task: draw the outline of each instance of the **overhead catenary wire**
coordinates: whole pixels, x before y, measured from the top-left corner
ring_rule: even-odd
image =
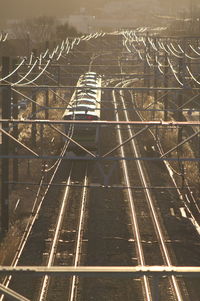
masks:
[[[21,92],[20,92],[12,87],[11,89],[18,94],[24,97],[25,98],[26,98],[32,102],[37,104],[39,106],[44,109],[48,109],[48,107],[41,105],[31,98]],[[66,101],[65,99],[58,94],[53,90],[49,88],[50,93],[51,92],[64,102]],[[35,86],[37,87],[38,85],[34,83],[34,87]],[[11,83],[7,81],[7,83],[11,84]],[[45,69],[45,73],[47,72]],[[27,81],[30,79],[26,79]]]
[[[0,82],[5,80],[13,75],[15,75],[13,74],[19,70],[19,69],[24,63],[27,59],[25,56],[24,58],[14,70],[3,78],[0,79]]]
[[[179,54],[183,54],[190,59],[197,59],[199,58],[194,58],[190,56],[184,52],[180,45],[177,50],[172,42],[168,43],[164,43],[163,41],[156,37],[156,45],[153,40],[153,39],[146,34],[146,40],[143,32],[137,29],[133,31],[122,31],[121,33],[124,37],[125,45],[128,52],[132,53],[134,48],[138,55],[141,60],[146,60],[151,67],[156,67],[151,62],[149,51],[148,53],[149,48],[146,41],[151,45],[153,50],[156,52],[156,48],[159,52],[158,45],[163,50],[169,55],[170,53],[174,55],[174,57],[179,57]],[[61,44],[56,46],[50,54],[48,49],[44,52],[46,53],[39,56],[39,61],[41,65],[42,61],[47,55],[49,52],[49,58],[58,60],[63,57],[63,54],[67,55],[72,48],[80,43],[80,41],[85,39],[89,41],[91,39],[96,38],[103,35],[105,33],[100,33],[96,32],[96,33],[91,34],[80,37],[76,37],[70,40],[67,38],[61,42]],[[157,67],[160,73],[164,74],[162,68],[166,67],[160,62],[156,56]],[[177,71],[175,71],[171,63],[170,67],[177,81],[182,85],[181,80],[179,79]],[[29,81],[32,82],[38,78],[38,77],[44,73],[42,71],[36,78]],[[145,56],[143,53],[142,46],[145,47],[146,51]],[[29,70],[25,77],[31,73]],[[21,84],[23,81],[21,77],[20,82]],[[29,59],[31,60],[33,56]]]
[[[185,56],[190,59],[193,60],[199,60],[199,58],[197,57],[193,57],[189,55],[186,53],[185,52]]]
[[[153,49],[153,50],[158,51],[158,49],[155,44],[149,36],[148,39],[148,40]]]
[[[8,33],[6,33],[3,39],[3,43],[4,42],[6,41],[8,37]]]
[[[148,53],[146,55],[146,60],[149,66],[152,67],[155,65],[150,62],[151,59],[152,61],[152,59]]]
[[[167,59],[170,67],[174,76],[179,84],[182,86],[184,86],[183,82],[181,82],[177,75],[178,72],[175,70],[169,58],[169,56]]]
[[[192,60],[196,60],[200,58],[197,57],[193,57],[187,54],[186,51],[185,52],[179,43],[178,46],[182,53],[188,58]]]
[[[182,53],[184,53],[184,51],[180,44],[177,44]]]
[[[23,80],[27,78],[27,77],[32,71],[38,62],[40,60],[37,58],[29,70],[21,79],[16,82],[11,84],[11,86],[14,86],[18,84],[23,81]]]
[[[162,48],[169,56],[170,53],[171,52],[167,50],[166,47],[163,42],[161,42]]]
[[[179,54],[183,53],[182,52],[182,51],[177,50],[174,45],[175,44],[171,43],[170,44],[174,51],[178,53]]]
[[[190,66],[186,66],[186,68],[192,79],[199,85],[200,85],[200,81],[198,81],[192,73],[189,67]]]
[[[143,60],[144,60],[144,59],[141,54],[140,50],[135,47],[134,43],[131,44],[133,45],[131,45],[137,53],[140,59]]]
[[[146,47],[146,42],[144,38],[145,37],[142,37],[142,41],[145,47]]]
[[[8,33],[1,33],[0,40],[0,42],[5,42],[6,41],[8,37]]]
[[[178,58],[182,58],[184,56],[182,55],[177,54],[171,49],[170,45],[167,44],[166,47],[168,48],[172,55],[173,55]]]
[[[29,61],[29,65],[33,64],[32,63],[32,61],[34,54],[32,51],[30,57]]]
[[[178,48],[182,51],[179,51],[180,54],[181,53],[187,57],[188,58],[192,60],[196,60],[200,58],[197,57],[194,57],[190,55],[184,50],[183,49],[180,44],[177,44]],[[193,51],[194,49],[192,46],[192,45],[189,44],[189,46]],[[194,52],[198,55],[200,55],[200,53],[196,52]],[[174,45],[172,43],[169,44]],[[175,49],[174,46],[173,49]],[[176,51],[178,52],[177,50]]]
[[[159,40],[158,43],[158,44],[161,49],[164,50],[163,46]]]
[[[126,48],[128,51],[129,52],[131,53],[132,52],[130,48],[129,48],[127,44],[128,40],[127,38],[124,42],[124,44]]]
[[[194,48],[190,43],[189,46],[198,56],[200,56],[200,52],[199,52],[196,50]]]
[[[56,60],[57,62],[60,58],[64,50],[64,46],[61,46],[61,47],[58,57],[57,56]]]
[[[42,57],[44,60],[49,52],[49,49],[48,47],[42,56]]]
[[[147,47],[146,43],[144,43],[145,47],[146,55],[146,60],[149,66],[151,67],[155,67],[155,65],[150,62],[151,59],[152,61],[152,59],[148,51],[148,47]],[[164,73],[161,68],[162,66],[163,68],[168,67],[164,65],[158,60],[158,56],[156,54],[155,58],[157,65],[158,68],[161,74],[165,74]],[[140,54],[139,50],[136,49],[134,45],[135,50],[139,53],[137,54]],[[153,47],[154,50],[158,48],[154,47]],[[143,36],[142,41],[144,41],[144,37]],[[151,42],[152,44],[152,41]]]
[[[29,81],[21,84],[18,86],[28,85],[34,83],[45,71],[49,65],[51,61],[51,59],[49,59],[46,64],[42,70],[36,77]],[[15,85],[17,84],[13,84],[11,85]]]

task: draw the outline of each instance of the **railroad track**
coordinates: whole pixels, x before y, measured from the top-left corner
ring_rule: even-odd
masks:
[[[129,213],[128,217],[124,211],[123,219],[124,225],[129,232],[129,238],[122,236],[126,241],[127,255],[129,258],[125,260],[124,265],[172,265],[172,260],[166,243],[167,237],[163,227],[162,220],[151,195],[150,190],[146,187],[151,186],[150,182],[146,178],[146,173],[142,164],[134,163],[127,165],[126,161],[123,161],[121,178],[116,179],[116,175],[111,175],[109,185],[116,185],[123,182],[125,187],[128,187],[126,196],[120,191],[117,199],[126,200],[125,211]],[[116,207],[112,207],[116,220],[119,214],[117,209],[116,192],[112,197],[109,191],[101,188],[101,193],[97,189],[97,194],[104,200],[103,204],[99,205],[99,197],[96,198],[96,213],[93,206],[90,207],[90,214],[95,216],[95,231],[90,230],[92,221],[89,221],[89,232],[88,260],[85,265],[107,265],[111,262],[110,252],[116,255],[111,244],[108,249],[102,246],[108,238],[116,237],[116,234],[112,231],[108,237],[108,229],[101,225],[102,219],[102,214],[104,217],[103,222],[109,226],[106,215],[108,205],[115,203]],[[99,300],[98,291],[101,289],[102,294],[107,296],[112,301],[113,295],[109,293],[107,287],[111,285],[105,281],[94,279],[91,285],[87,280],[83,281],[82,288],[83,300],[87,300],[89,297]],[[161,294],[162,300],[186,300],[185,290],[183,298],[182,294],[183,290],[173,276],[171,279],[163,279],[161,286]],[[135,296],[135,300],[152,300],[151,280],[145,277],[140,282],[140,279],[132,280],[131,289],[131,294]],[[114,113],[117,120],[123,119],[123,112],[126,114],[122,95],[117,95],[113,92]],[[123,146],[120,149],[120,154],[123,158],[132,156],[139,157],[139,152],[138,147],[133,141],[131,147]],[[128,300],[130,297],[129,293],[124,291],[129,285],[128,279],[123,285],[115,281],[112,284],[112,289],[117,291],[119,295]],[[126,139],[134,135],[130,127],[122,129],[118,125],[116,133],[120,144]],[[105,143],[105,147],[102,151],[107,150],[106,133],[109,139],[111,136],[107,129],[102,138]],[[119,257],[115,264],[120,265],[122,257]],[[136,193],[133,193],[132,187],[139,187]],[[101,174],[108,165],[102,166]],[[122,238],[120,231],[117,235]],[[97,181],[102,182],[100,176]],[[121,291],[117,290],[117,284]],[[118,110],[121,112],[119,117]],[[122,247],[118,245],[119,250]],[[123,108],[122,112],[119,108]],[[92,244],[92,252],[90,250]],[[117,100],[117,97],[122,98]],[[109,257],[110,261],[106,258]],[[98,174],[96,169],[96,175]],[[91,253],[93,252],[96,256]]]
[[[43,265],[47,266],[60,265],[69,265],[76,266],[80,263],[81,257],[82,238],[85,214],[85,208],[87,200],[87,193],[86,188],[88,180],[87,169],[87,163],[85,162],[82,164],[75,162],[67,166],[62,162],[49,187],[48,191],[38,212],[37,217],[29,230],[29,234],[21,245],[21,249],[17,252],[19,257],[14,260],[13,265]],[[16,278],[14,277],[6,279],[4,283],[7,286],[32,300],[57,300],[65,298],[72,301],[76,293],[77,281],[76,276],[71,279],[61,278],[51,279],[47,277],[42,278],[26,277],[21,276]],[[66,174],[59,170],[66,170]],[[1,297],[1,300],[7,299]],[[56,184],[61,185],[63,186],[56,186]]]
[[[84,171],[85,175],[78,182],[79,186],[83,185],[83,187],[70,187],[74,182],[72,173],[77,176],[77,170],[73,173],[73,169],[78,168],[73,166],[68,179],[67,180],[67,186],[64,193],[55,231],[49,256],[47,263],[47,266],[58,265],[68,265],[76,267],[81,263],[82,238],[84,229],[87,198],[87,191],[86,187],[88,184],[87,163],[84,163]],[[46,276],[42,282],[40,293],[38,300],[62,300],[62,298],[66,298],[68,300],[74,300],[77,293],[77,277],[73,276],[70,280],[68,279],[59,277],[50,279]],[[77,183],[77,178],[75,182]]]
[[[48,266],[57,265],[76,266],[80,265],[101,266],[173,265],[177,263],[173,248],[173,243],[166,227],[166,223],[163,216],[166,212],[162,208],[163,204],[170,195],[166,193],[153,192],[149,187],[156,186],[157,181],[152,176],[151,168],[139,161],[123,161],[119,163],[108,162],[105,155],[105,161],[92,163],[83,162],[78,160],[74,162],[61,162],[58,169],[49,183],[48,189],[43,200],[37,210],[32,223],[25,236],[24,241],[12,265],[43,265]],[[102,279],[54,277],[46,277],[42,278],[17,276],[7,279],[6,285],[10,287],[33,301],[54,300],[82,301],[89,300],[101,301],[106,300],[120,300],[151,301],[153,297],[152,280],[146,276],[141,279]],[[123,157],[141,157],[144,153],[143,142],[132,138],[138,131],[142,132],[139,138],[144,136],[147,132],[140,128],[135,131],[129,126],[123,127],[117,126],[115,130],[102,128],[100,152],[103,156],[123,140],[130,139],[129,143],[120,147],[116,152]],[[118,93],[105,90],[102,102],[102,119],[109,120],[133,120],[137,118],[136,113],[127,109],[133,109],[133,103],[130,95],[124,95],[122,91]],[[191,300],[183,283],[175,278],[175,277],[161,279],[159,284],[161,301],[187,301]],[[112,67],[99,67],[99,71],[106,70],[123,72],[123,65],[116,60]],[[110,81],[118,87],[128,86],[131,82],[114,78]],[[94,57],[89,65],[92,72],[92,62],[105,59],[100,56]],[[175,199],[179,199],[177,191],[172,194]]]
[[[163,261],[162,265],[163,264],[170,266],[172,265],[172,260],[166,243],[166,239],[165,234],[163,231],[163,226],[160,221],[160,217],[152,196],[151,191],[148,187],[152,185],[147,178],[145,169],[143,164],[138,160],[136,164],[141,187],[143,187],[143,192],[144,196],[139,198],[144,198],[146,204],[143,205],[143,214],[152,218],[152,222],[148,221],[148,226],[152,224],[153,228],[149,229],[151,233],[151,241],[157,241],[158,243],[156,255],[161,257]],[[134,222],[134,231],[138,241],[139,264],[145,265],[156,264],[151,262],[152,256],[150,262],[144,260],[145,257],[143,247],[141,243],[141,237],[140,232],[143,232],[142,228],[142,224],[138,227],[138,222]],[[172,287],[167,291],[171,292],[167,299],[169,300],[172,298],[172,291],[176,300],[184,300],[182,294],[176,279],[172,276],[171,283]],[[130,144],[131,151],[135,157],[141,157],[138,146],[133,138]],[[128,113],[128,108],[126,107],[127,99],[125,103],[122,91],[120,97],[125,119],[126,121],[130,120]],[[133,218],[137,220],[137,213],[136,208],[133,207],[134,201],[131,191],[129,191],[130,206],[134,208],[131,211]],[[131,181],[128,175],[128,169],[124,161],[124,167],[127,186],[133,186],[136,184],[132,181]],[[147,279],[144,280],[145,293],[147,297],[149,294],[149,284],[147,287]],[[130,137],[134,135],[135,131],[128,125],[127,133]],[[122,134],[119,128],[119,140],[122,144]],[[129,156],[130,150],[127,152],[122,154],[124,157]],[[116,101],[114,101],[116,111],[117,110]],[[117,118],[119,121],[119,117],[117,114]],[[154,232],[155,237],[152,236]],[[138,200],[135,201],[138,202]]]

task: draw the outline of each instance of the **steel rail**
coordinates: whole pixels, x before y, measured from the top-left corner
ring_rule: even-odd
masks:
[[[88,174],[87,167],[86,168],[86,172],[84,182],[81,205],[79,222],[77,234],[76,250],[75,251],[74,265],[75,269],[80,264],[81,254],[82,239],[83,231],[85,217],[84,213],[85,214],[87,198],[87,191],[88,179],[87,172]],[[73,301],[77,293],[77,276],[74,275],[72,278],[72,279],[70,295],[69,301]]]
[[[138,255],[139,264],[143,266],[145,266],[145,259],[142,247],[141,239],[140,234],[139,227],[137,219],[135,206],[133,201],[132,190],[128,189],[129,206],[130,206],[132,220],[133,226],[133,231],[135,236],[137,248],[136,248]],[[150,288],[149,279],[145,276],[143,277],[144,285],[144,291],[146,299],[146,300],[151,301],[152,299]],[[126,186],[130,186],[130,183],[128,173],[128,169],[126,161],[123,161],[122,163],[124,176],[125,180]],[[117,109],[115,93],[113,90],[113,99],[114,107],[116,111],[116,118],[118,122],[119,120],[119,115],[116,109]],[[122,144],[122,137],[120,128],[117,125],[117,131],[119,143]],[[120,152],[123,157],[125,157],[124,149],[125,148],[121,147]],[[118,86],[121,84],[119,82]]]
[[[71,181],[70,176],[72,172],[72,170],[71,169],[70,174],[68,180],[66,184],[66,188],[61,207],[54,237],[52,244],[52,246],[49,259],[48,261],[47,268],[52,267],[53,263],[56,253],[56,249],[61,229],[63,222],[66,207],[68,202],[69,188],[71,187],[70,182]],[[81,248],[83,229],[84,221],[84,217],[86,201],[86,194],[88,182],[87,172],[87,168],[86,170],[85,178],[84,180],[82,198],[80,212],[80,219],[79,217],[77,236],[75,251],[74,265],[74,268],[78,267],[80,260]],[[49,280],[49,276],[45,275],[40,293],[38,300],[45,300],[48,290]],[[73,301],[75,296],[76,296],[77,284],[77,277],[76,275],[72,275],[71,285],[69,295],[69,300]]]
[[[199,223],[196,219],[189,207],[188,204],[189,203],[192,201],[192,202],[197,210],[198,213],[200,210],[195,199],[191,190],[186,181],[186,186],[187,192],[183,194],[181,190],[182,190],[182,187],[179,187],[177,183],[173,174],[178,174],[170,165],[170,161],[172,160],[168,160],[165,156],[166,160],[163,161],[167,169],[169,175],[174,185],[174,189],[176,189],[180,198],[184,203],[186,209],[190,215],[191,217],[190,219],[192,223],[197,230],[198,234],[199,232]],[[157,140],[150,128],[149,131],[153,137],[153,138],[156,143],[160,154],[160,158],[164,158],[163,155],[163,154],[166,155],[166,153],[164,154],[164,151],[161,144],[160,139]],[[138,111],[136,112],[140,119],[143,120],[143,118],[141,114]],[[200,158],[196,158],[198,159],[194,159],[194,161],[200,161]],[[192,134],[189,138],[193,137],[193,135]],[[182,159],[178,161],[181,161],[182,163]],[[185,142],[187,139],[183,141]],[[189,199],[190,196],[191,201]],[[176,148],[178,146],[177,144]],[[132,98],[132,93],[131,96]],[[188,196],[189,193],[189,198]]]
[[[153,221],[157,235],[161,245],[161,249],[166,263],[168,267],[172,266],[172,265],[169,253],[167,247],[165,243],[164,235],[163,235],[158,217],[156,213],[156,209],[151,195],[150,189],[145,189],[146,196]],[[136,162],[141,180],[142,183],[144,187],[148,187],[148,185],[145,174],[144,169],[141,162],[138,160]],[[178,301],[182,301],[184,300],[180,291],[180,289],[176,279],[173,275],[172,277],[172,281],[175,293]],[[135,156],[138,157],[140,155],[135,142],[134,140],[131,140],[131,144],[133,148]],[[129,135],[133,136],[134,132],[128,125]],[[125,103],[123,97],[120,95],[122,102],[124,109],[125,107]],[[128,115],[126,111],[124,111],[125,117],[126,115],[126,120],[129,120]]]
[[[183,194],[181,190],[182,190],[182,187],[179,187],[175,179],[174,174],[179,174],[170,165],[170,160],[169,160],[165,157],[166,160],[163,161],[167,169],[169,175],[174,185],[174,189],[176,189],[180,198],[184,203],[186,209],[190,215],[191,217],[190,219],[199,234],[199,223],[190,209],[188,205],[189,202],[190,204],[189,197],[197,210],[198,213],[200,210],[195,199],[191,190],[186,180],[186,184],[187,192]],[[167,155],[166,154],[163,149],[159,138],[158,141],[150,128],[149,131],[153,137],[153,138],[157,145],[160,154],[160,158],[165,158],[163,157]],[[196,136],[196,133],[195,133],[183,141],[185,144],[186,140],[190,139],[194,136]],[[190,160],[194,161],[192,162],[198,161],[196,162],[200,161],[200,158],[191,158]],[[138,111],[136,112],[140,119],[143,120],[143,117]],[[182,162],[184,161],[181,159],[177,159],[178,160]],[[178,148],[179,144],[175,147]],[[133,98],[132,98],[132,102],[133,102]],[[131,93],[131,98],[132,96],[132,94]],[[199,132],[198,130],[197,135]],[[170,151],[166,152],[169,153],[169,152]]]
[[[59,212],[57,221],[55,229],[54,237],[53,237],[51,249],[49,253],[49,257],[47,263],[47,267],[51,267],[53,264],[54,259],[56,254],[56,250],[57,244],[59,238],[60,232],[64,217],[66,207],[68,202],[69,186],[71,180],[71,176],[73,167],[72,165],[67,182],[67,184]],[[46,299],[46,295],[48,290],[49,278],[48,274],[47,276],[46,274],[42,281],[41,287],[38,299],[38,301],[42,301]]]
[[[29,236],[31,233],[33,226],[35,223],[38,217],[41,207],[46,196],[51,186],[56,174],[58,170],[62,160],[61,159],[63,158],[59,158],[58,163],[51,177],[43,196],[40,202],[37,207],[36,209],[35,207],[35,203],[33,204],[32,213],[34,214],[33,217],[30,218],[23,235],[17,251],[11,265],[12,268],[16,268],[21,256],[24,249]],[[11,281],[12,277],[13,276],[9,276],[3,281],[3,285],[6,287],[8,287]],[[4,299],[4,295],[3,294],[0,298],[0,301],[1,301]]]

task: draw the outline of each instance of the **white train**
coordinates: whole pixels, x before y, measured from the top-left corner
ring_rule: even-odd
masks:
[[[77,83],[76,88],[72,96],[68,106],[63,115],[64,120],[100,120],[101,96],[101,76],[94,72],[88,72],[82,75],[81,75]],[[99,138],[99,126],[92,124],[83,125],[85,124],[79,124],[75,125],[71,124],[67,124],[65,127],[65,133],[68,135],[85,148],[89,150],[97,150],[98,146]],[[82,153],[81,149],[74,142],[69,142],[68,150],[77,153]]]

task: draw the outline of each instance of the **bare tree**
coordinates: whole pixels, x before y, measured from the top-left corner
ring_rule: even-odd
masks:
[[[43,16],[16,22],[12,24],[12,32],[15,38],[20,39],[25,39],[23,40],[31,39],[34,43],[38,42],[40,43],[49,40],[54,39],[55,37],[56,28],[57,24],[57,20],[53,17]]]
[[[70,37],[77,36],[81,34],[77,31],[75,27],[69,25],[68,22],[64,22],[66,23],[57,26],[56,29],[56,34],[57,38],[62,40],[69,36]]]

